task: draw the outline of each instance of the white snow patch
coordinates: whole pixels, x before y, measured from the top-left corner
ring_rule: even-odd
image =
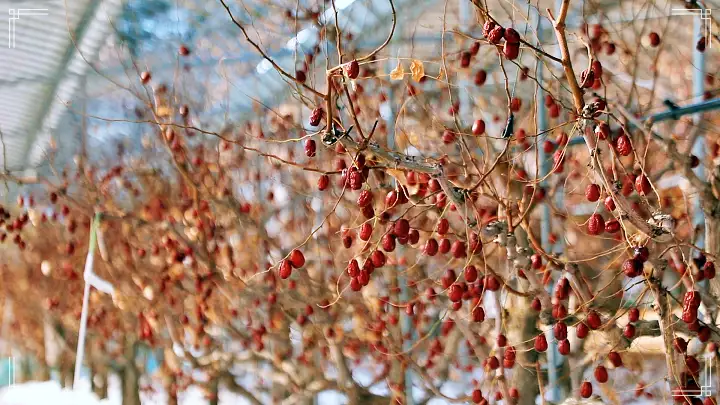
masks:
[[[60,405],[111,405],[110,400],[99,400],[96,395],[88,391],[62,389],[57,382],[29,382],[23,384],[10,386],[5,388],[0,391],[0,405],[43,405],[47,404]]]

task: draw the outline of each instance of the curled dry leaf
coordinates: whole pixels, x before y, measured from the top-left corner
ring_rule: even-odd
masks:
[[[410,66],[410,72],[411,70],[413,80],[419,82],[424,76],[425,75],[423,62],[419,60],[413,59]]]
[[[404,69],[400,61],[398,61],[398,64],[395,69],[393,69],[390,73],[390,78],[393,80],[402,80],[405,74]]]
[[[158,117],[169,117],[171,113],[172,112],[170,108],[166,106],[160,106],[156,109],[156,113]]]

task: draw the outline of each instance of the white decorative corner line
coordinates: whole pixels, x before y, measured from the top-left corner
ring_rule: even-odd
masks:
[[[20,19],[21,16],[29,16],[48,15],[48,9],[9,9],[8,44],[8,48],[16,48],[15,33],[15,25],[16,21]]]
[[[703,22],[702,36],[706,39],[705,41],[707,48],[712,48],[712,23],[711,14],[712,10],[705,8],[695,9],[675,8],[671,9],[671,15],[682,15],[699,16]]]

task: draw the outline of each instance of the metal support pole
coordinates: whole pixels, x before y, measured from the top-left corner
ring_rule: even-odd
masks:
[[[641,122],[648,122],[652,124],[670,120],[676,120],[687,115],[695,115],[699,117],[701,113],[720,109],[720,98],[716,98],[708,101],[701,101],[677,108],[646,116],[638,120]],[[704,70],[696,69],[694,76],[693,91],[694,96],[702,98],[704,91]],[[581,137],[575,137],[569,141],[568,145],[572,146],[584,144],[584,139]],[[697,155],[699,159],[705,153],[704,143],[700,142],[702,148],[698,150],[693,149],[693,153],[697,152],[702,155]],[[695,172],[703,174],[703,167],[697,167]],[[704,67],[704,55],[696,51],[696,53],[701,55],[703,69]],[[698,91],[696,86],[698,86],[703,90]],[[694,64],[695,67],[699,66],[696,61]],[[694,118],[694,124],[696,122],[699,118]],[[633,125],[629,121],[627,125]],[[694,146],[698,146],[697,142]]]
[[[459,100],[460,102],[459,121],[462,127],[466,128],[471,124],[473,119],[472,112],[472,100],[469,93],[469,89],[470,81],[467,77],[463,77],[459,82]],[[470,10],[470,2],[466,0],[459,0],[459,17],[461,29],[466,32],[469,31],[471,11]]]
[[[549,388],[547,394],[549,401],[554,402],[560,401],[560,390],[558,384],[558,378],[557,361],[560,356],[557,346],[557,343],[552,333],[552,328],[548,328],[545,333],[550,346],[547,352],[547,363]],[[544,105],[545,92],[541,88],[543,81],[543,66],[540,60],[536,65],[536,77],[539,85],[536,94],[536,125],[537,133],[542,133],[549,128],[547,110]],[[540,206],[541,232],[541,245],[544,250],[548,250],[552,247],[549,241],[551,230],[551,213],[549,204],[545,202]],[[550,169],[548,162],[548,156],[542,147],[542,139],[537,138],[538,150],[539,178],[543,178],[549,173]],[[543,21],[535,9],[533,9],[532,18],[534,23],[536,24],[539,40],[542,41],[544,32],[543,27]],[[546,180],[539,184],[540,187],[544,187],[548,184]],[[547,134],[540,138],[547,139]],[[552,282],[548,288],[552,289]]]
[[[388,110],[385,120],[387,124],[387,147],[392,150],[395,146],[395,128],[396,112],[394,106],[394,92],[391,84],[388,88],[388,95],[387,100]],[[403,312],[400,314],[401,320],[401,332],[403,339],[403,351],[409,351],[412,347],[412,334],[413,330],[411,317]],[[413,394],[412,374],[409,368],[406,368],[404,378],[406,405],[414,405]],[[410,298],[410,294],[407,284],[407,279],[402,275],[398,275],[398,284],[400,288],[400,301],[404,303],[408,302]],[[391,60],[388,60],[388,70],[392,70],[394,67]],[[402,246],[398,246],[398,253],[402,253]],[[395,180],[393,185],[398,186]],[[406,335],[410,338],[404,339]],[[393,50],[390,54],[394,54]]]
[[[705,53],[694,49],[693,52],[693,94],[696,102],[702,102],[705,89]],[[705,137],[702,129],[698,129],[699,133],[692,148],[692,153],[699,159],[700,163],[694,170],[695,174],[701,179],[705,179],[704,166],[706,154],[705,149]],[[699,195],[696,195],[694,199],[694,206],[693,225],[702,231],[698,233],[695,244],[702,248],[704,245],[704,216]],[[704,35],[706,21],[698,14],[694,19],[694,23],[693,44],[696,44]],[[700,125],[702,119],[702,113],[697,113],[692,117],[694,126]],[[713,39],[707,38],[708,43]]]

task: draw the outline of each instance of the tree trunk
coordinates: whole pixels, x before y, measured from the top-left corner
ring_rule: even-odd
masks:
[[[101,366],[99,366],[93,363],[89,363],[91,364],[91,391],[97,395],[99,399],[107,398],[107,388],[108,380],[107,369]]]
[[[59,365],[60,373],[60,383],[63,388],[67,388],[72,387],[73,383],[74,371],[68,354],[63,354]]]
[[[139,382],[140,375],[135,362],[135,346],[134,342],[126,342],[124,358],[126,363],[121,374],[122,388],[123,395],[122,398],[122,405],[141,405],[139,394],[140,389]]]
[[[218,405],[219,401],[219,384],[220,380],[218,376],[213,376],[209,383],[209,405]]]
[[[37,363],[37,367],[34,374],[33,379],[37,381],[49,381],[51,377],[50,374],[50,369],[49,365],[45,362],[44,356],[39,356]]]
[[[177,381],[176,374],[172,372],[169,372],[166,380],[165,389],[168,394],[168,405],[178,405],[178,398]]]
[[[538,359],[537,353],[532,348],[532,343],[535,336],[540,332],[536,327],[537,315],[530,307],[530,302],[529,298],[517,297],[515,308],[510,313],[510,318],[508,326],[509,335],[508,340],[512,342],[530,342],[516,348],[516,364],[534,364]],[[538,378],[536,371],[533,367],[522,367],[516,366],[513,370],[513,377],[512,386],[517,388],[521,394],[516,405],[535,405],[535,400],[539,393]]]

